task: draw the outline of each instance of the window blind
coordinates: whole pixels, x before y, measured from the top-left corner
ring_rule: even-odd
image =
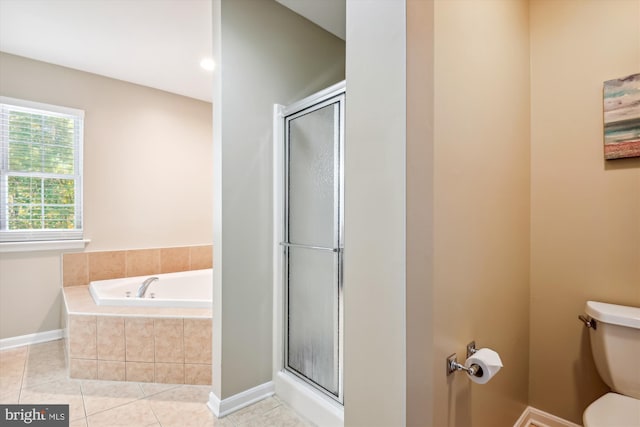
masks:
[[[82,157],[84,112],[80,110],[4,97],[0,97],[0,242],[82,239]]]

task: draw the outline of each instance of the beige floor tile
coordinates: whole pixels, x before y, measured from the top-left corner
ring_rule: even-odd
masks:
[[[236,424],[235,424],[227,418],[223,418],[221,419],[214,419],[214,423],[213,426],[216,427],[236,427]]]
[[[64,380],[49,382],[23,387],[20,397],[20,403],[37,404],[70,404],[70,421],[85,417],[85,411],[79,381],[64,379]]]
[[[23,379],[23,387],[42,383],[62,380],[67,379],[68,375],[65,363],[64,356],[60,357],[43,355],[38,357],[33,357],[30,355],[25,367],[25,371]]]
[[[252,418],[246,422],[238,423],[236,427],[309,427],[312,425],[301,419],[293,410],[283,405],[281,405],[257,417]]]
[[[83,418],[70,422],[69,427],[87,427],[87,423],[86,418]]]
[[[27,357],[27,346],[23,347],[1,351],[0,352],[0,395],[19,393],[22,383]]]
[[[23,373],[27,360],[27,358],[22,356],[14,356],[12,357],[4,357],[0,363],[0,375],[4,376],[5,375],[10,374],[14,372]]]
[[[163,427],[200,427],[216,425],[224,425],[218,421],[207,407],[208,396],[210,391],[210,387],[202,386],[193,386],[185,385],[163,392],[154,395],[147,398],[156,416]],[[224,423],[229,426],[232,424]]]
[[[65,343],[63,338],[58,340],[48,342],[30,345],[28,352],[30,357],[41,355],[51,356],[55,355],[57,356],[62,355],[64,358],[64,347]]]
[[[237,427],[241,422],[243,426],[309,426],[279,400],[274,397],[267,399],[220,420],[216,419],[206,405],[212,387],[207,385],[201,386],[151,383],[140,383],[88,380],[67,380],[64,353],[64,341],[59,341],[47,343],[0,353],[0,383],[12,384],[10,392],[0,392],[0,403],[46,403],[70,405],[70,427],[189,427]],[[24,364],[23,384],[14,384],[20,376],[20,363]]]
[[[181,387],[181,385],[173,384],[146,383],[139,383],[142,389],[145,396],[149,396],[169,390],[174,388]]]
[[[24,368],[20,369],[13,369],[5,368],[0,371],[0,394],[9,393],[19,392],[22,385],[23,374],[24,372]]]
[[[23,379],[23,387],[48,382],[63,380],[67,379],[68,376],[65,359],[64,340],[58,340],[44,343],[31,345],[28,349],[28,354],[25,365],[25,369]]]
[[[280,406],[280,402],[276,399],[272,397],[269,397],[258,402],[252,405],[233,413],[226,417],[236,424],[244,423],[257,417],[260,417],[269,411],[279,406]]]
[[[0,392],[0,403],[3,404],[19,404],[20,391],[19,389],[14,391],[5,393]]]
[[[155,416],[148,401],[144,400],[138,400],[131,403],[92,415],[87,417],[88,427],[144,427],[152,425],[157,425],[158,421]]]
[[[2,367],[7,361],[11,361],[17,359],[25,360],[27,356],[28,350],[28,346],[21,346],[23,347],[18,347],[10,349],[0,351],[0,367]]]
[[[82,381],[81,388],[87,417],[88,416],[129,403],[144,397],[142,390],[138,383],[132,383],[112,381]]]
[[[178,401],[194,401],[206,403],[209,399],[209,395],[211,391],[211,386],[205,385],[180,385],[176,388],[171,390],[165,391],[166,394],[174,397]]]

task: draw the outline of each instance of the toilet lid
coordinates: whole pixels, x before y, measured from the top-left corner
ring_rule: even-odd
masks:
[[[583,417],[584,427],[640,427],[640,400],[614,393],[608,393],[591,404],[585,411]]]

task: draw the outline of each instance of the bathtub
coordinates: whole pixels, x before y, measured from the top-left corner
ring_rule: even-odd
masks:
[[[212,269],[205,269],[174,273],[158,274],[153,275],[96,281],[91,282],[89,286],[90,293],[97,305],[109,306],[160,307],[196,308],[212,308]],[[141,298],[135,296],[141,283],[150,277],[158,277],[147,289],[145,297]]]

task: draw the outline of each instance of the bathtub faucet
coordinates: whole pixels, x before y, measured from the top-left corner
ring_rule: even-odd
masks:
[[[143,298],[148,288],[152,282],[159,280],[159,278],[157,277],[148,277],[139,287],[136,296],[139,298]]]

